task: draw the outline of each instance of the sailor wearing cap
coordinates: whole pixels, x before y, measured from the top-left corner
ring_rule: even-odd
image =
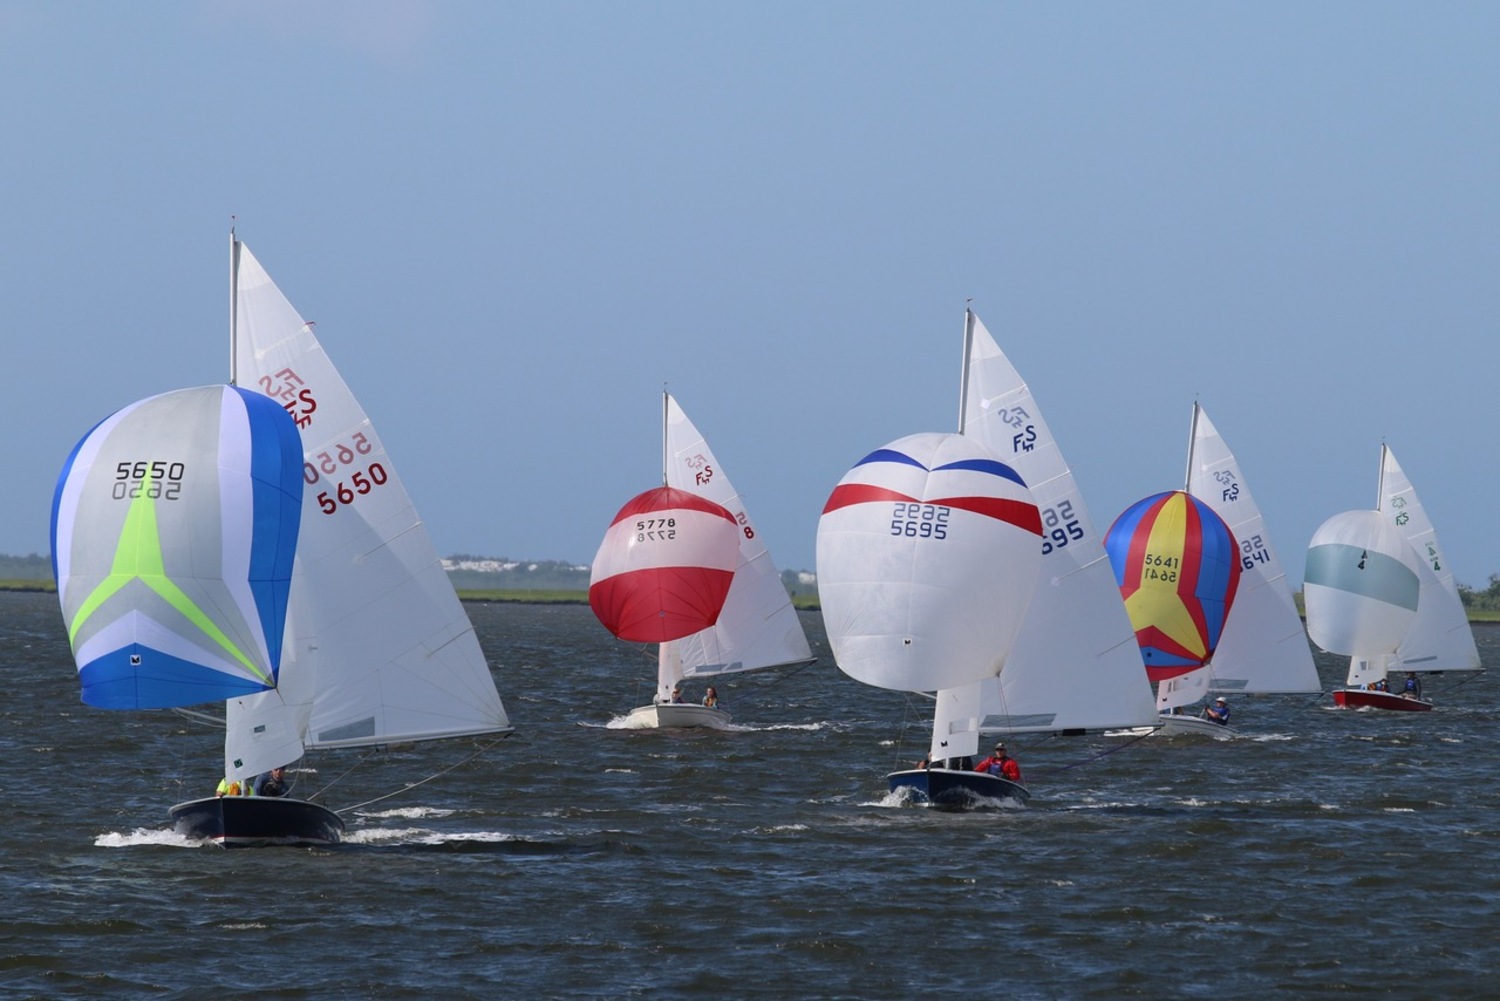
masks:
[[[1001,777],[1017,784],[1023,784],[1020,770],[1016,761],[1008,756],[1005,746],[1002,742],[996,742],[992,755],[984,759],[975,767],[975,771],[983,772]]]

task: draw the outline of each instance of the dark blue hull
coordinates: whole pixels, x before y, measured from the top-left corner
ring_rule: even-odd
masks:
[[[968,809],[986,800],[1011,800],[1024,805],[1031,795],[1025,787],[1000,777],[973,771],[933,768],[901,771],[888,774],[889,789],[893,792],[903,789],[910,790],[917,799],[948,809]]]
[[[175,831],[186,837],[211,841],[223,847],[250,847],[268,845],[327,845],[339,843],[345,828],[343,820],[333,811],[314,803],[285,797],[226,796],[201,799],[178,804],[170,808]]]

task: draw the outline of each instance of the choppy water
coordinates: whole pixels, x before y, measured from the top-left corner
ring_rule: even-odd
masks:
[[[741,726],[732,732],[624,731],[608,722],[650,696],[653,662],[603,633],[586,607],[468,606],[518,732],[512,739],[415,791],[353,812],[349,843],[333,849],[222,850],[188,846],[168,831],[166,806],[213,789],[220,737],[167,713],[109,713],[82,706],[52,596],[0,594],[6,696],[0,703],[0,907],[0,998],[318,998],[769,997],[1260,998],[1268,995],[1439,998],[1500,997],[1500,850],[1493,681],[1430,680],[1433,714],[1334,711],[1326,696],[1241,698],[1234,708],[1244,739],[1157,738],[1131,743],[1098,737],[1013,742],[1036,796],[1027,807],[952,814],[888,804],[883,774],[922,753],[929,705],[849,681],[832,664],[817,615],[805,616],[820,664],[786,677],[751,676],[717,685]],[[381,754],[341,780],[327,798],[335,808],[368,799],[463,760],[474,746],[451,744]],[[360,756],[322,754],[298,791],[335,779]],[[1477,628],[1485,663],[1500,664],[1500,627]],[[1343,667],[1323,659],[1324,684],[1341,682]]]

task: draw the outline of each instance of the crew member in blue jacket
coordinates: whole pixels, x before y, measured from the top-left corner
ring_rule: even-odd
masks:
[[[1227,725],[1229,721],[1230,709],[1226,699],[1221,696],[1205,709],[1204,714],[1206,718],[1221,725]]]

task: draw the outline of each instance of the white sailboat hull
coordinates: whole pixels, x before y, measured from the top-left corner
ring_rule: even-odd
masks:
[[[631,729],[708,727],[721,729],[729,727],[732,717],[724,710],[699,705],[664,703],[637,707],[630,712],[625,723],[625,728]]]
[[[1227,740],[1239,736],[1239,732],[1229,725],[1219,723],[1197,716],[1163,714],[1159,716],[1161,724],[1155,732],[1160,735],[1173,736],[1190,735],[1205,736],[1220,740]]]

